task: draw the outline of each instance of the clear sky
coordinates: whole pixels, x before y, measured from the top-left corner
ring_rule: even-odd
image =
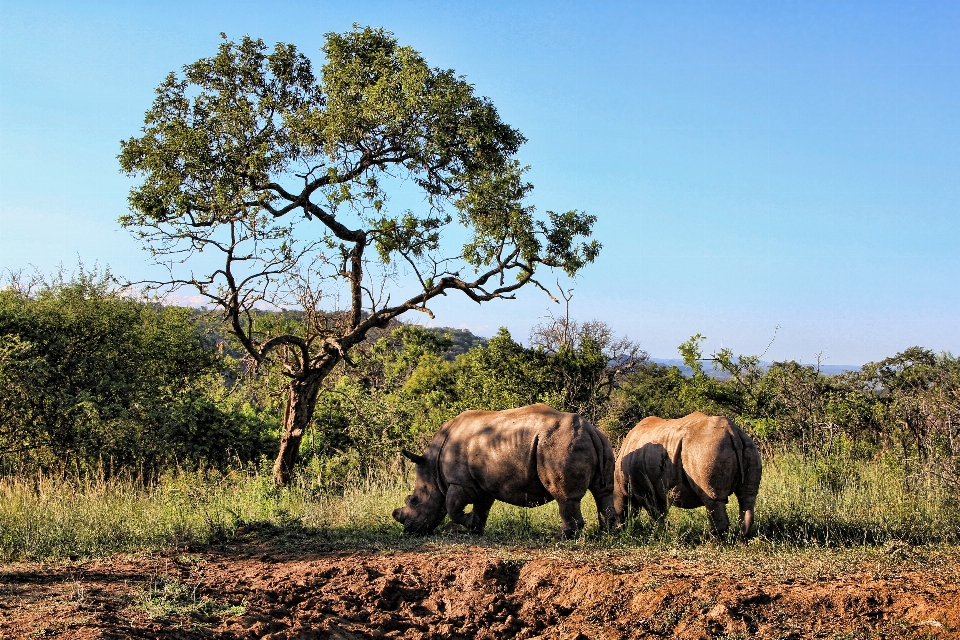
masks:
[[[581,209],[599,217],[594,235],[605,245],[600,258],[573,283],[572,316],[602,319],[658,357],[676,357],[676,346],[697,331],[707,336],[706,350],[726,346],[738,353],[759,354],[781,326],[766,358],[853,365],[886,357],[914,344],[960,354],[960,2],[939,2],[388,2],[33,2],[5,0],[0,4],[0,269],[53,268],[97,261],[131,280],[151,274],[146,254],[118,224],[131,183],[118,170],[119,141],[137,134],[156,87],[167,73],[216,51],[220,32],[294,43],[320,66],[323,34],[359,24],[384,27],[425,55],[431,65],[456,70],[494,101],[504,119],[529,138],[520,155],[536,188],[531,199],[539,211]],[[503,324],[522,340],[545,313],[558,309],[533,288],[512,301],[481,306],[451,297],[436,306],[438,323],[490,335]]]

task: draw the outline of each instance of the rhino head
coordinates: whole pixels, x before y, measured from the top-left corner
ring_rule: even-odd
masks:
[[[446,514],[445,497],[437,483],[436,461],[431,462],[428,458],[403,450],[402,454],[416,464],[416,483],[413,493],[406,497],[404,506],[393,511],[393,518],[403,525],[405,534],[418,535],[429,535],[442,522]]]

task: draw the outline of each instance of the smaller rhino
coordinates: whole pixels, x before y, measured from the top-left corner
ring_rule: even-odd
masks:
[[[726,505],[731,494],[736,494],[740,511],[740,534],[744,540],[750,535],[754,518],[754,509],[762,472],[761,460],[753,439],[727,418],[695,412],[683,418],[670,420],[653,417],[645,418],[629,432],[620,449],[615,467],[614,505],[621,522],[626,516],[628,507],[638,510],[643,507],[653,519],[664,519],[671,504],[686,510],[706,506],[715,537],[723,537],[729,526]]]
[[[523,507],[537,507],[555,499],[558,503],[563,537],[574,537],[584,524],[579,503],[588,489],[596,500],[601,528],[606,528],[614,523],[616,516],[613,506],[613,451],[607,438],[589,422],[576,414],[560,412],[542,403],[503,411],[466,411],[441,426],[422,456],[404,450],[403,455],[416,463],[416,485],[413,493],[405,498],[405,506],[393,511],[393,517],[404,526],[404,533],[425,535],[434,531],[448,513],[451,521],[477,534],[483,532],[490,509],[496,500]],[[473,507],[472,513],[464,513],[470,503]]]

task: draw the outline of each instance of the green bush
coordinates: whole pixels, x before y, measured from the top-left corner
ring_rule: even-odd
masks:
[[[69,280],[62,276],[29,288],[9,287],[0,291],[0,411],[4,417],[0,430],[0,454],[5,467],[42,468],[142,467],[156,469],[174,462],[224,464],[236,456],[245,460],[263,453],[264,425],[254,416],[225,411],[210,391],[223,386],[223,362],[216,349],[207,339],[194,310],[163,306],[131,298],[112,286],[109,275],[81,271],[79,275]]]

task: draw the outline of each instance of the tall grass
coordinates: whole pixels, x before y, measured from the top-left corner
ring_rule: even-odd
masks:
[[[190,544],[235,544],[266,539],[300,548],[398,548],[420,543],[403,537],[391,514],[412,486],[412,474],[388,469],[363,476],[355,472],[334,482],[314,464],[305,466],[290,489],[275,489],[268,468],[249,467],[224,473],[213,471],[173,471],[151,481],[130,477],[48,475],[0,478],[0,560],[101,557],[119,552],[148,551]],[[757,537],[776,546],[807,547],[874,545],[900,539],[915,544],[960,544],[960,498],[928,476],[909,476],[900,465],[884,459],[861,461],[846,459],[807,461],[796,455],[781,455],[765,462],[763,482],[757,506]],[[591,535],[596,523],[596,508],[588,494],[582,503],[589,535],[575,543],[614,548],[639,545],[694,546],[709,540],[709,524],[704,510],[672,509],[665,523],[653,523],[642,513],[613,535]],[[485,543],[531,546],[551,544],[560,524],[555,502],[533,510],[497,503],[489,516]],[[730,500],[731,522],[737,522],[736,500]]]
[[[960,542],[960,495],[936,475],[905,467],[902,461],[891,456],[862,461],[837,456],[808,462],[796,455],[781,455],[766,463],[758,506],[761,516],[761,533],[770,539],[799,544],[845,545],[880,543],[898,539],[915,544]]]

